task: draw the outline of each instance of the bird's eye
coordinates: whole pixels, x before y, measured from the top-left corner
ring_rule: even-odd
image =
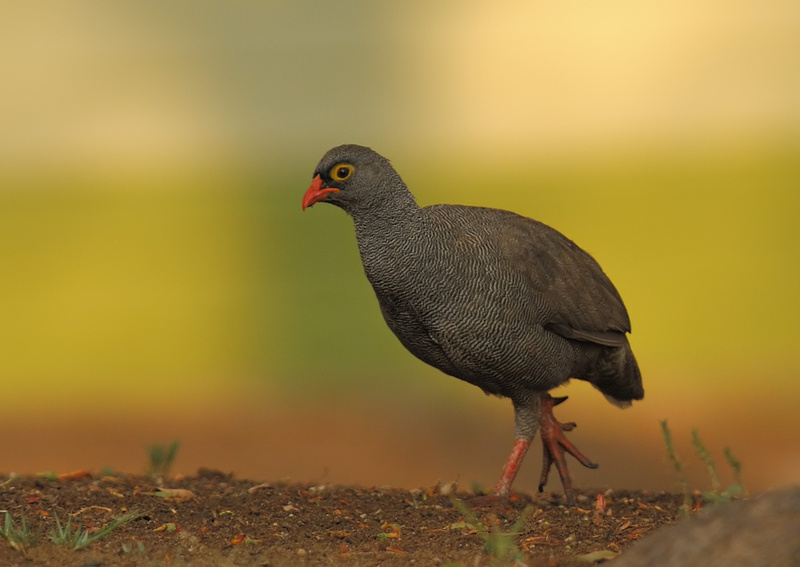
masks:
[[[345,164],[340,164],[335,166],[331,169],[330,174],[331,178],[336,181],[344,181],[350,177],[354,171],[353,165]]]

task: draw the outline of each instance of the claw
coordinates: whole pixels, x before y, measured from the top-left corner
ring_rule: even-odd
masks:
[[[541,420],[541,434],[543,445],[543,456],[542,471],[538,488],[541,493],[547,481],[550,469],[555,464],[563,486],[568,504],[574,504],[574,499],[571,480],[564,455],[565,451],[577,459],[582,465],[588,468],[596,469],[599,465],[591,461],[576,448],[564,435],[563,431],[570,431],[576,427],[575,422],[561,423],[556,420],[552,411],[553,406],[563,402],[566,398],[553,398],[546,393],[541,396],[542,415]]]

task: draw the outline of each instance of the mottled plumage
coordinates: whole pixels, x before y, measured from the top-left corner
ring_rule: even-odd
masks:
[[[455,205],[437,205],[420,208],[388,160],[368,148],[348,144],[328,151],[314,171],[314,180],[303,201],[304,208],[320,200],[336,205],[352,216],[365,273],[373,288],[388,326],[411,353],[441,371],[476,385],[488,393],[510,397],[516,410],[517,438],[531,439],[539,425],[539,396],[573,377],[588,381],[621,407],[643,397],[641,376],[626,337],[631,325],[619,294],[594,259],[560,233],[543,224],[508,211]]]

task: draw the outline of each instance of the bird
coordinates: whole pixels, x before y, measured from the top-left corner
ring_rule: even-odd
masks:
[[[560,232],[540,222],[506,210],[446,203],[421,207],[388,159],[365,146],[346,144],[328,150],[316,167],[302,201],[302,211],[320,202],[341,208],[352,218],[364,271],[374,291],[385,322],[404,347],[422,361],[451,376],[481,388],[486,394],[509,398],[514,407],[514,446],[490,498],[507,500],[521,464],[538,430],[542,437],[543,459],[538,488],[542,493],[553,463],[558,471],[567,503],[574,503],[574,492],[564,453],[569,453],[586,467],[597,468],[563,433],[574,429],[575,423],[560,423],[552,409],[567,398],[553,398],[548,391],[574,378],[588,382],[620,409],[644,397],[641,373],[627,337],[631,329],[628,313],[617,290],[594,259]]]

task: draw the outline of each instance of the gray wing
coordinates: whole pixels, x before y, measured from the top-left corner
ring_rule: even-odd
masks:
[[[544,322],[545,328],[567,338],[592,342],[608,346],[622,346],[626,343],[625,333],[630,332],[631,326],[627,311],[617,290],[594,259],[565,236],[545,224],[509,212],[503,220],[504,229],[500,247],[504,258],[525,275],[531,285],[532,291],[540,296],[549,308],[552,320]]]

